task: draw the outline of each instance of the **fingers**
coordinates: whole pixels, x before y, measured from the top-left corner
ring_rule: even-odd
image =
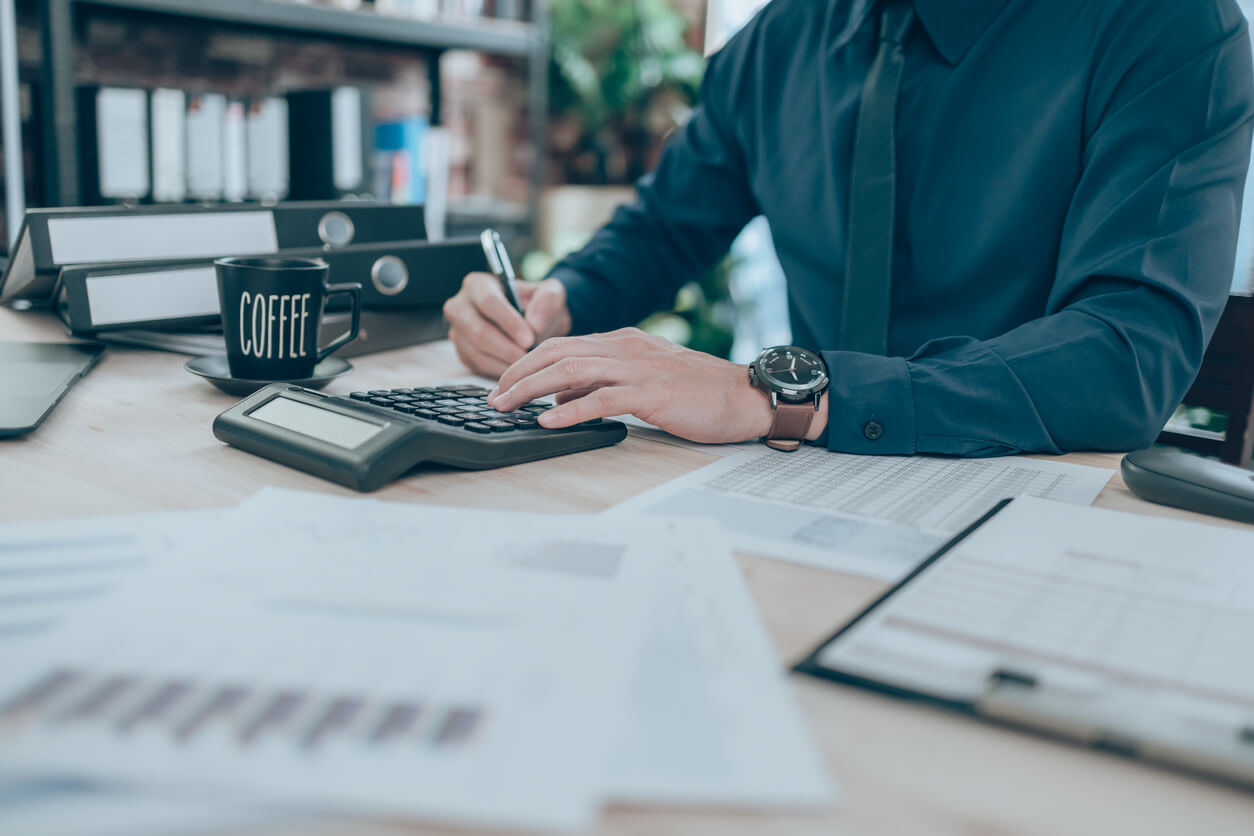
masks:
[[[602,356],[608,353],[600,344],[605,340],[602,335],[573,338],[556,338],[545,341],[510,367],[501,377],[494,395],[505,393],[520,381],[560,361],[568,356]]]
[[[575,390],[556,393],[555,400],[558,405],[563,404],[585,396],[595,390],[589,389],[583,389],[581,390]]]
[[[596,390],[623,382],[625,375],[630,374],[630,368],[620,361],[600,357],[572,356],[565,357],[519,380],[507,388],[502,385],[499,396],[488,400],[499,411],[510,411],[537,398],[556,393]],[[512,367],[501,380],[513,373]]]
[[[454,332],[450,330],[450,336],[459,359],[468,369],[475,373],[486,377],[497,378],[512,364],[507,361],[500,359],[485,352],[479,348],[471,341],[457,339]],[[507,345],[513,345],[506,340]]]
[[[536,342],[536,335],[517,310],[507,301],[499,280],[495,277],[484,273],[475,273],[468,276],[464,282],[463,289],[481,316],[494,325],[524,350],[528,349]]]
[[[569,314],[566,305],[566,295],[565,286],[557,280],[546,280],[530,287],[535,288],[525,297],[524,304],[526,312],[525,320],[537,336],[537,342],[550,337],[563,335],[569,332]]]
[[[467,317],[465,321],[455,321],[450,317],[449,339],[453,342],[464,362],[472,358],[484,357],[489,358],[496,369],[492,376],[498,376],[514,363],[523,357],[525,351],[499,331],[495,326],[477,317]],[[473,370],[487,373],[485,368],[467,363]]]
[[[539,423],[546,428],[560,428],[572,426],[586,421],[620,415],[632,412],[636,387],[624,386],[608,386],[591,392],[583,396],[565,402],[542,413],[538,419]]]
[[[449,337],[453,342],[463,363],[476,372],[497,376],[520,358],[530,346],[533,335],[518,313],[507,302],[496,278],[483,274],[470,274],[464,281],[461,291],[445,303],[443,311],[450,327]],[[515,336],[524,338],[525,344],[520,344],[502,331],[501,321],[518,332]]]

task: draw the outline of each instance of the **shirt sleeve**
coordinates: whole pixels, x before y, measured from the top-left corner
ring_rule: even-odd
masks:
[[[1180,27],[1169,27],[1156,38],[1134,29],[1117,34],[1096,65],[1091,83],[1084,167],[1060,243],[1057,273],[1044,316],[990,340],[954,337],[929,342],[910,358],[888,358],[838,351],[823,352],[831,374],[828,428],[824,440],[830,449],[858,453],[984,456],[1028,452],[1058,453],[1075,450],[1131,450],[1151,445],[1194,378],[1231,289],[1243,188],[1250,157],[1254,72],[1248,28],[1233,4],[1215,4],[1206,41],[1198,38],[1198,15],[1192,16],[1192,37],[1180,37]],[[1182,3],[1182,14],[1197,9]]]
[[[755,22],[748,25],[711,59],[702,84],[701,101],[689,121],[669,139],[655,172],[637,183],[638,199],[619,210],[582,250],[562,260],[549,274],[565,284],[574,333],[594,333],[634,324],[658,310],[669,308],[682,285],[703,275],[725,255],[737,234],[759,211],[750,189],[746,158],[724,118],[744,85],[754,41]]]

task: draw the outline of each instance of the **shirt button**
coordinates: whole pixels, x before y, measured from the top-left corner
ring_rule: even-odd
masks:
[[[863,431],[864,435],[868,440],[875,441],[882,437],[883,433],[883,427],[878,421],[870,421],[864,426]]]

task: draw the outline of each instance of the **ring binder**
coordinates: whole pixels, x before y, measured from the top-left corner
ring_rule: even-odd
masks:
[[[284,250],[426,239],[423,207],[363,202],[321,201],[282,203],[271,206],[235,204],[158,205],[27,210],[9,266],[0,281],[0,304],[20,299],[49,304],[61,267],[89,264],[131,265],[146,262],[211,260],[223,256],[268,255]]]
[[[91,264],[63,267],[55,291],[54,307],[72,334],[87,335],[120,330],[160,328],[166,329],[198,327],[218,323],[220,315],[215,270],[211,259],[157,261],[130,265]],[[282,250],[284,256],[322,258],[328,262],[333,280],[361,282],[364,310],[416,309],[436,310],[459,289],[466,273],[486,269],[486,260],[477,238],[435,243],[409,241],[353,245],[335,249],[310,247]]]

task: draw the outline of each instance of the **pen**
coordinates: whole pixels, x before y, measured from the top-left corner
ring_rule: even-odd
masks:
[[[506,297],[510,303],[521,315],[525,313],[517,290],[515,273],[507,251],[502,242],[500,235],[495,230],[487,229],[482,232],[480,237],[482,246],[490,268],[500,281]]]

